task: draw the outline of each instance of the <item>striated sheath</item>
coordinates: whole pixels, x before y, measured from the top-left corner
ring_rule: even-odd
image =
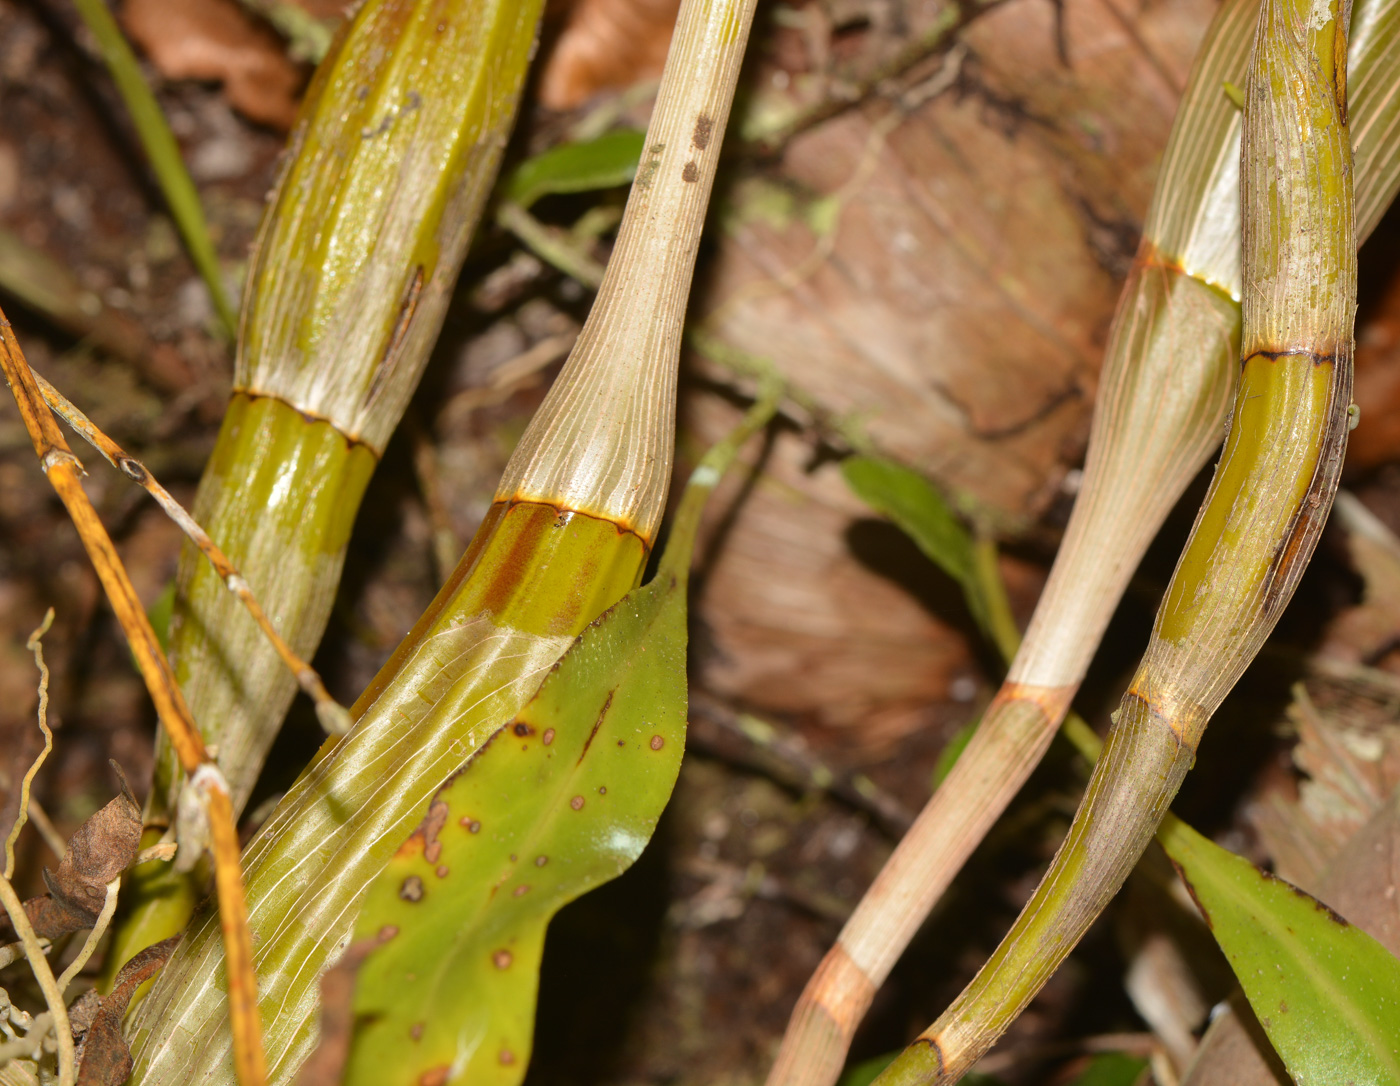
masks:
[[[972,740],[881,872],[802,994],[769,1078],[770,1086],[830,1086],[840,1074],[852,1038],[876,991],[954,876],[1035,767],[1063,719],[1129,579],[1161,523],[1219,440],[1238,365],[1240,315],[1239,112],[1224,93],[1224,83],[1243,84],[1259,0],[1225,0],[1200,48],[1171,133],[1136,260],[1122,294],[1107,346],[1080,495],[1024,643]],[[1396,94],[1400,44],[1400,4],[1393,0],[1359,0],[1350,43],[1352,134],[1355,156],[1358,239],[1368,235],[1400,186],[1400,94]]]
[[[452,577],[351,711],[356,725],[344,739],[329,740],[246,850],[244,861],[271,1083],[289,1083],[316,1042],[319,977],[349,940],[360,901],[371,882],[419,820],[440,784],[525,703],[575,635],[638,582],[665,505],[674,422],[674,391],[681,325],[707,200],[755,0],[686,0],[681,10],[644,155],[607,277],[573,354],[524,437],[488,515]],[[222,959],[214,916],[203,914],[195,922],[128,1030],[136,1061],[133,1084],[232,1083],[224,998],[216,982]]]
[[[1160,610],[1147,651],[1121,706],[1067,839],[1012,930],[964,993],[877,1081],[888,1084],[956,1082],[1035,996],[1124,880],[1151,837],[1190,766],[1205,725],[1275,625],[1314,549],[1337,485],[1347,432],[1356,269],[1351,147],[1346,120],[1346,8],[1340,0],[1264,0],[1246,92],[1241,182],[1244,209],[1242,375],[1223,455]]]
[[[320,642],[339,582],[349,534],[370,476],[422,372],[508,137],[536,35],[543,0],[375,0],[360,7],[341,32],[308,91],[253,251],[238,343],[233,396],[192,511],[240,569],[293,651],[309,659]],[[172,666],[207,742],[217,746],[235,816],[243,809],[298,686],[260,630],[193,545],[182,549],[170,641]],[[135,871],[103,976],[109,984],[121,964],[145,946],[179,932],[195,908],[203,881],[155,862]],[[164,730],[157,734],[156,773],[145,811],[151,844],[170,821],[182,778]]]
[[[511,127],[539,20],[540,0],[381,0],[361,6],[312,82],[255,245],[240,331],[233,402],[193,511],[245,571],[255,594],[274,606],[274,620],[297,652],[309,657],[320,640],[343,566],[344,546],[370,474],[421,375]],[[179,677],[207,739],[217,744],[236,810],[244,804],[295,689],[295,678],[276,666],[260,634],[191,547],[183,554],[170,646]],[[153,814],[168,812],[178,780],[163,772],[153,797]]]

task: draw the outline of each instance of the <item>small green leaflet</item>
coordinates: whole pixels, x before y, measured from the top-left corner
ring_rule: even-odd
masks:
[[[857,454],[841,461],[842,474],[851,490],[874,510],[892,521],[914,541],[928,558],[962,586],[972,583],[975,569],[973,541],[967,530],[951,511],[937,491],[924,476],[890,460]]]
[[[1298,1086],[1392,1086],[1400,1082],[1400,962],[1373,938],[1341,918],[1316,899],[1216,845],[1170,816],[1157,834],[1212,929],[1259,1020]]]
[[[1108,1052],[1096,1056],[1070,1086],[1134,1086],[1143,1080],[1143,1073],[1149,1064],[1147,1060],[1120,1052]]]
[[[646,133],[635,129],[621,129],[608,132],[592,140],[560,145],[524,161],[511,174],[503,187],[503,198],[528,209],[543,196],[583,192],[611,188],[630,183],[636,175]]]
[[[368,950],[356,979],[353,1007],[357,1024],[343,1081],[348,1086],[511,1086],[522,1081],[531,1052],[539,969],[547,925],[559,908],[624,871],[642,853],[665,806],[679,771],[686,730],[686,587],[694,541],[704,503],[742,443],[773,415],[777,396],[766,395],[737,430],[707,455],[693,474],[676,515],[669,545],[652,582],[628,595],[586,629],[554,667],[534,697],[435,796],[422,823],[371,886],[355,928],[355,942]]]
[[[895,1051],[865,1060],[847,1068],[837,1082],[837,1086],[869,1086],[878,1076],[900,1054]],[[1000,1081],[992,1077],[979,1074],[974,1072],[962,1077],[961,1086],[1001,1086]]]
[[[924,476],[891,460],[867,455],[855,455],[841,461],[842,474],[851,490],[876,512],[886,517],[910,537],[922,552],[961,586],[971,614],[979,627],[1001,647],[1002,640],[993,617],[992,601],[988,601],[978,575],[978,560],[976,544],[968,530],[949,508],[940,494]]]

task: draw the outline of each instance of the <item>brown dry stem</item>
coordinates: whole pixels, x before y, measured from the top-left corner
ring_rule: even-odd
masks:
[[[5,316],[0,309],[0,363],[45,474],[66,507],[126,635],[161,722],[170,738],[191,786],[207,812],[227,961],[230,1019],[237,1076],[241,1086],[261,1086],[267,1078],[258,1013],[237,836],[227,790],[216,764],[209,756],[145,612],[109,536],[81,486],[82,467],[64,439]],[[61,999],[54,1012],[61,1054],[66,1043],[71,1081],[72,1041]],[[23,938],[21,923],[32,933],[16,899],[12,910],[7,896],[5,904]],[[11,898],[14,892],[7,881],[0,888]],[[45,960],[40,967],[52,978]]]

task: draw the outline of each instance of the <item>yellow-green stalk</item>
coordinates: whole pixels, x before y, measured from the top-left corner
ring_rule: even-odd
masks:
[[[1318,540],[1336,489],[1348,431],[1356,264],[1351,148],[1346,107],[1346,33],[1350,12],[1345,0],[1263,0],[1245,96],[1241,180],[1243,227],[1242,371],[1229,433],[1214,478],[1159,612],[1148,649],[1118,712],[1074,823],[1049,871],[1007,937],[960,998],[876,1080],[884,1084],[955,1083],[995,1041],[1048,979],[1119,887],[1152,836],[1190,766],[1208,719],[1255,655],[1286,605]]]
[[[1218,442],[1234,383],[1239,339],[1240,268],[1238,178],[1240,115],[1225,86],[1243,84],[1259,0],[1225,0],[1197,56],[1167,148],[1139,254],[1123,292],[1107,349],[1081,492],[1059,553],[1021,649],[968,747],[887,863],[802,993],[770,1076],[770,1086],[830,1086],[840,1074],[852,1038],[876,991],[954,877],[1037,764],[1062,721],[1133,571],[1166,515]],[[1350,44],[1358,238],[1368,236],[1400,186],[1400,77],[1400,1],[1361,0],[1356,7]]]
[[[349,535],[370,476],[421,375],[509,134],[535,39],[543,0],[371,0],[349,21],[308,92],[254,250],[239,337],[232,398],[192,513],[243,572],[277,628],[298,655],[308,659],[320,641],[339,582]],[[298,684],[215,570],[188,544],[180,564],[170,643],[171,662],[207,743],[216,746],[235,814],[243,809]],[[202,890],[200,878],[154,863],[136,874],[133,909],[119,928],[107,976],[137,951],[184,928]],[[182,776],[164,731],[157,738],[157,768],[145,815],[152,839],[159,836],[174,810]]]
[[[319,976],[346,945],[364,891],[425,812],[430,797],[488,736],[517,712],[577,633],[637,582],[663,513],[672,455],[676,375],[683,319],[705,210],[755,0],[688,0],[683,4],[639,172],[600,294],[568,362],[506,468],[495,503],[452,578],[354,707],[351,733],[328,742],[246,850],[244,860],[271,1082],[289,1082],[315,1042]],[[128,1031],[136,1058],[134,1084],[231,1083],[224,998],[216,980],[223,960],[212,915],[198,917]]]

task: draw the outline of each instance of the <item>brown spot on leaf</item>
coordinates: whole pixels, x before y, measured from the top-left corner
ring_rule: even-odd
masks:
[[[659,735],[653,735],[649,743],[650,747],[653,751],[658,751],[662,749],[664,745],[664,738],[658,734]]]
[[[478,834],[482,826],[480,822],[467,816],[460,819],[460,824],[467,829],[470,834]]]
[[[517,721],[513,727],[514,734],[518,737],[526,737],[533,734],[534,730],[529,724],[522,721]]]
[[[580,795],[575,795],[570,801],[570,806],[573,810],[577,811],[582,809],[585,803],[584,798]]]
[[[530,891],[532,887],[528,884],[520,884],[513,892],[513,896],[517,898],[521,897]]]
[[[548,746],[552,744],[555,734],[555,730],[552,728],[547,728],[542,735],[542,741],[543,745]]]
[[[411,1039],[416,1042],[420,1040],[424,1031],[424,1022],[416,1022],[410,1026],[409,1032]]]
[[[424,858],[430,863],[436,863],[441,853],[442,846],[438,836],[445,825],[450,813],[447,803],[440,799],[435,799],[431,804],[428,812],[417,832],[422,834],[424,842]]]
[[[418,1081],[419,1086],[445,1086],[449,1080],[451,1071],[450,1065],[445,1064],[431,1068],[420,1075]]]
[[[534,862],[536,867],[542,867],[546,865],[548,861],[548,857],[545,855],[539,855]]]
[[[381,943],[387,942],[397,936],[400,930],[397,925],[388,924],[382,926],[377,933],[377,940]]]
[[[682,180],[687,183],[696,183],[700,178],[700,172],[697,165],[693,162],[687,162],[682,170]]]
[[[438,878],[445,878],[449,873],[449,868],[445,865],[440,865],[435,869],[435,873]]]
[[[598,795],[607,795],[607,790],[606,786],[599,786],[598,791]]]
[[[424,895],[424,889],[422,879],[416,875],[409,875],[402,883],[398,895],[401,899],[411,903],[415,903],[421,901]]]
[[[516,1057],[512,1050],[503,1047],[499,1052],[498,1059],[501,1065],[508,1066],[514,1064]]]
[[[493,965],[499,970],[504,970],[510,967],[513,961],[513,955],[508,949],[499,949],[493,953],[492,958]]]

